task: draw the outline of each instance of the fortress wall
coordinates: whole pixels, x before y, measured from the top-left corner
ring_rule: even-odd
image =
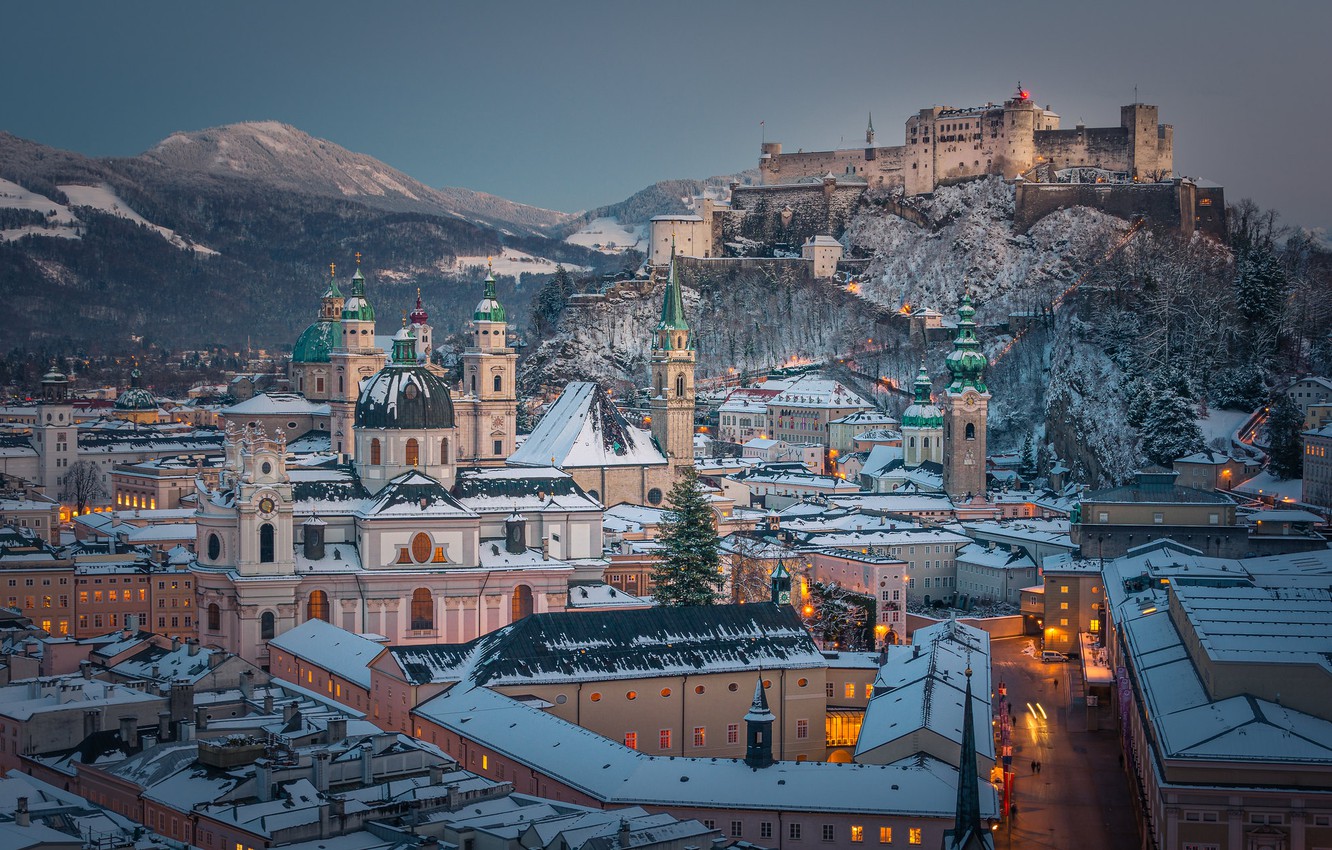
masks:
[[[1138,184],[1040,184],[1021,182],[1015,186],[1015,229],[1024,232],[1046,215],[1072,206],[1085,206],[1127,219],[1143,216],[1156,226],[1174,228],[1188,236],[1196,230],[1217,239],[1225,238],[1224,192],[1220,187],[1197,187],[1192,183],[1178,180],[1168,183]]]
[[[1079,166],[1093,166],[1115,171],[1131,171],[1130,134],[1122,127],[1037,131],[1035,135],[1035,153],[1057,169]]]
[[[767,243],[784,243],[798,248],[810,237],[818,235],[838,236],[844,231],[866,188],[864,184],[846,184],[838,185],[805,183],[770,187],[738,187],[732,191],[732,212],[724,217],[722,225],[722,243],[743,237]]]
[[[902,146],[877,147],[810,152],[780,153],[780,144],[770,143],[764,148],[769,157],[761,161],[760,169],[763,186],[789,183],[804,177],[821,177],[830,172],[836,176],[850,172],[865,179],[873,187],[897,188],[902,185],[902,171],[906,157],[906,148]]]

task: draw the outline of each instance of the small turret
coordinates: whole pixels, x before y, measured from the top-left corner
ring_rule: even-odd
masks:
[[[753,768],[765,768],[773,764],[772,745],[772,727],[775,719],[769,708],[761,675],[757,682],[753,701],[750,709],[744,717],[747,727],[747,745],[745,763]]]
[[[771,575],[771,600],[774,604],[781,605],[790,604],[791,576],[783,561],[779,560]]]

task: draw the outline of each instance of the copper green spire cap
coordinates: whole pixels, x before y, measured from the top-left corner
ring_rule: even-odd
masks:
[[[668,278],[664,294],[660,321],[656,329],[658,333],[658,348],[670,350],[677,348],[692,349],[693,345],[692,334],[688,333],[690,329],[684,312],[681,288],[678,279],[674,243],[673,243]],[[681,347],[675,344],[675,333],[661,333],[667,331],[684,331],[687,335],[685,344]]]
[[[493,267],[488,260],[488,274],[484,281],[483,297],[474,310],[473,321],[500,322],[505,322],[507,318],[506,310],[497,299],[496,284],[493,274]]]

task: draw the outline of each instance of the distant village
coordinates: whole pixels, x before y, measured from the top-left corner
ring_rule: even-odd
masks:
[[[1146,847],[1332,847],[1332,553],[1325,538],[1332,501],[1332,379],[1309,375],[1285,390],[1304,417],[1304,479],[1284,482],[1267,470],[1266,409],[1235,416],[1208,449],[1123,474],[1125,485],[1089,490],[1045,446],[1002,455],[987,448],[991,388],[971,297],[952,315],[917,307],[912,326],[952,345],[943,359],[922,363],[899,414],[819,368],[792,368],[704,386],[696,382],[698,340],[683,300],[678,268],[716,258],[738,220],[795,232],[813,276],[832,276],[843,257],[827,220],[843,184],[929,192],[942,181],[996,173],[1037,181],[1074,167],[1121,185],[1167,185],[1185,229],[1213,227],[1198,205],[1213,190],[1172,181],[1173,130],[1142,103],[1124,107],[1121,128],[1064,130],[1022,92],[1001,107],[927,110],[907,121],[907,145],[845,153],[787,154],[769,143],[753,199],[814,190],[824,206],[716,209],[655,220],[641,282],[662,305],[650,341],[650,384],[635,398],[579,381],[530,411],[520,404],[511,320],[490,274],[482,281],[455,374],[443,369],[424,305],[381,303],[370,270],[330,277],[282,368],[245,370],[177,399],[159,397],[135,369],[112,392],[94,393],[53,364],[28,402],[0,406],[0,641],[0,831],[15,848],[69,848],[588,850],[898,846],[986,848],[1042,815],[1019,807],[1043,760],[1070,759],[1041,736],[1113,729],[1118,760],[1085,768],[1121,782]],[[713,605],[664,605],[657,584],[671,556],[672,489],[696,477],[715,535],[721,593]]]

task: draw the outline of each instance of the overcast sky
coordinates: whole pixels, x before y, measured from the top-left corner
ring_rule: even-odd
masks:
[[[1081,118],[1088,126],[1116,125],[1119,105],[1139,99],[1160,105],[1162,121],[1174,124],[1176,171],[1224,183],[1230,200],[1248,196],[1302,225],[1332,228],[1325,157],[1332,131],[1332,66],[1326,53],[1332,2],[1121,0],[1114,2],[692,2],[341,2],[6,2],[0,130],[96,156],[138,154],[170,133],[247,120],[275,119],[380,159],[429,184],[464,186],[568,212],[615,201],[658,179],[729,173],[756,165],[762,120],[768,137],[791,149],[823,149],[862,137],[867,112],[873,111],[879,144],[899,144],[907,115],[932,103],[965,106],[1007,98],[1019,81],[1072,126]]]

